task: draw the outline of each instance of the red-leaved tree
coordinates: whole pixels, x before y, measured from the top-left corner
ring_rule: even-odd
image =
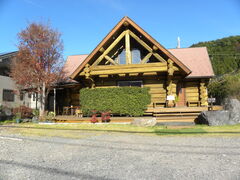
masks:
[[[52,86],[64,78],[64,73],[62,70],[63,60],[62,55],[63,49],[63,45],[60,33],[56,30],[53,29],[48,25],[40,23],[30,23],[27,27],[18,34],[18,53],[16,57],[11,66],[11,71],[10,75],[13,78],[20,89],[26,89],[40,93],[40,116],[42,116],[45,110],[45,106],[47,99],[48,94]]]

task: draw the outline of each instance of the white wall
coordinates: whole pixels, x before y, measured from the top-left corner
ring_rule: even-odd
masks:
[[[6,76],[1,76],[0,74],[0,105],[2,105],[13,108],[13,107],[17,107],[21,105],[24,105],[30,107],[31,103],[27,93],[23,95],[25,96],[24,97],[22,101],[20,100],[20,96],[16,94],[14,94],[14,102],[3,101],[3,89],[12,90],[17,90],[16,86],[14,82],[11,78]]]
[[[28,98],[29,102],[28,100],[29,104],[29,107],[33,109],[36,109],[36,105],[38,110],[40,106],[40,101],[38,100],[36,104],[36,98],[34,98],[33,99],[34,93],[31,94],[31,99]],[[38,94],[38,98],[39,100],[39,96]],[[36,93],[35,96],[36,97]]]

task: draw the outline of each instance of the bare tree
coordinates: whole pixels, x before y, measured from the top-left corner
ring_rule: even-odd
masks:
[[[63,43],[61,39],[61,35],[58,31],[53,29],[48,25],[34,22],[28,25],[26,29],[22,30],[18,35],[19,41],[17,46],[19,50],[17,55],[11,66],[11,75],[20,89],[29,89],[32,91],[38,92],[40,95],[40,116],[42,116],[45,110],[45,107],[48,94],[52,86],[56,83],[62,80],[64,76],[62,69],[63,61],[62,55],[63,49]]]

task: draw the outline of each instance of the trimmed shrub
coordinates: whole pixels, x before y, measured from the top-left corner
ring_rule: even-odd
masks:
[[[147,106],[151,101],[151,97],[149,93],[149,88],[133,87],[118,87],[114,88],[101,88],[89,89],[85,88],[80,90],[80,103],[84,114],[90,114],[92,110],[95,110],[99,112],[106,112],[111,111],[111,113],[116,114],[123,115],[138,116],[142,116]]]

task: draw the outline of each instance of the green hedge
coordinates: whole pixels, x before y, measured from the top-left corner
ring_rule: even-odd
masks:
[[[103,88],[89,89],[85,88],[80,90],[80,103],[84,114],[89,114],[92,110],[96,110],[100,112],[108,111],[111,110],[111,113],[116,114],[136,116],[142,116],[147,106],[151,101],[151,97],[149,93],[149,88],[131,87],[117,87],[115,88]]]

